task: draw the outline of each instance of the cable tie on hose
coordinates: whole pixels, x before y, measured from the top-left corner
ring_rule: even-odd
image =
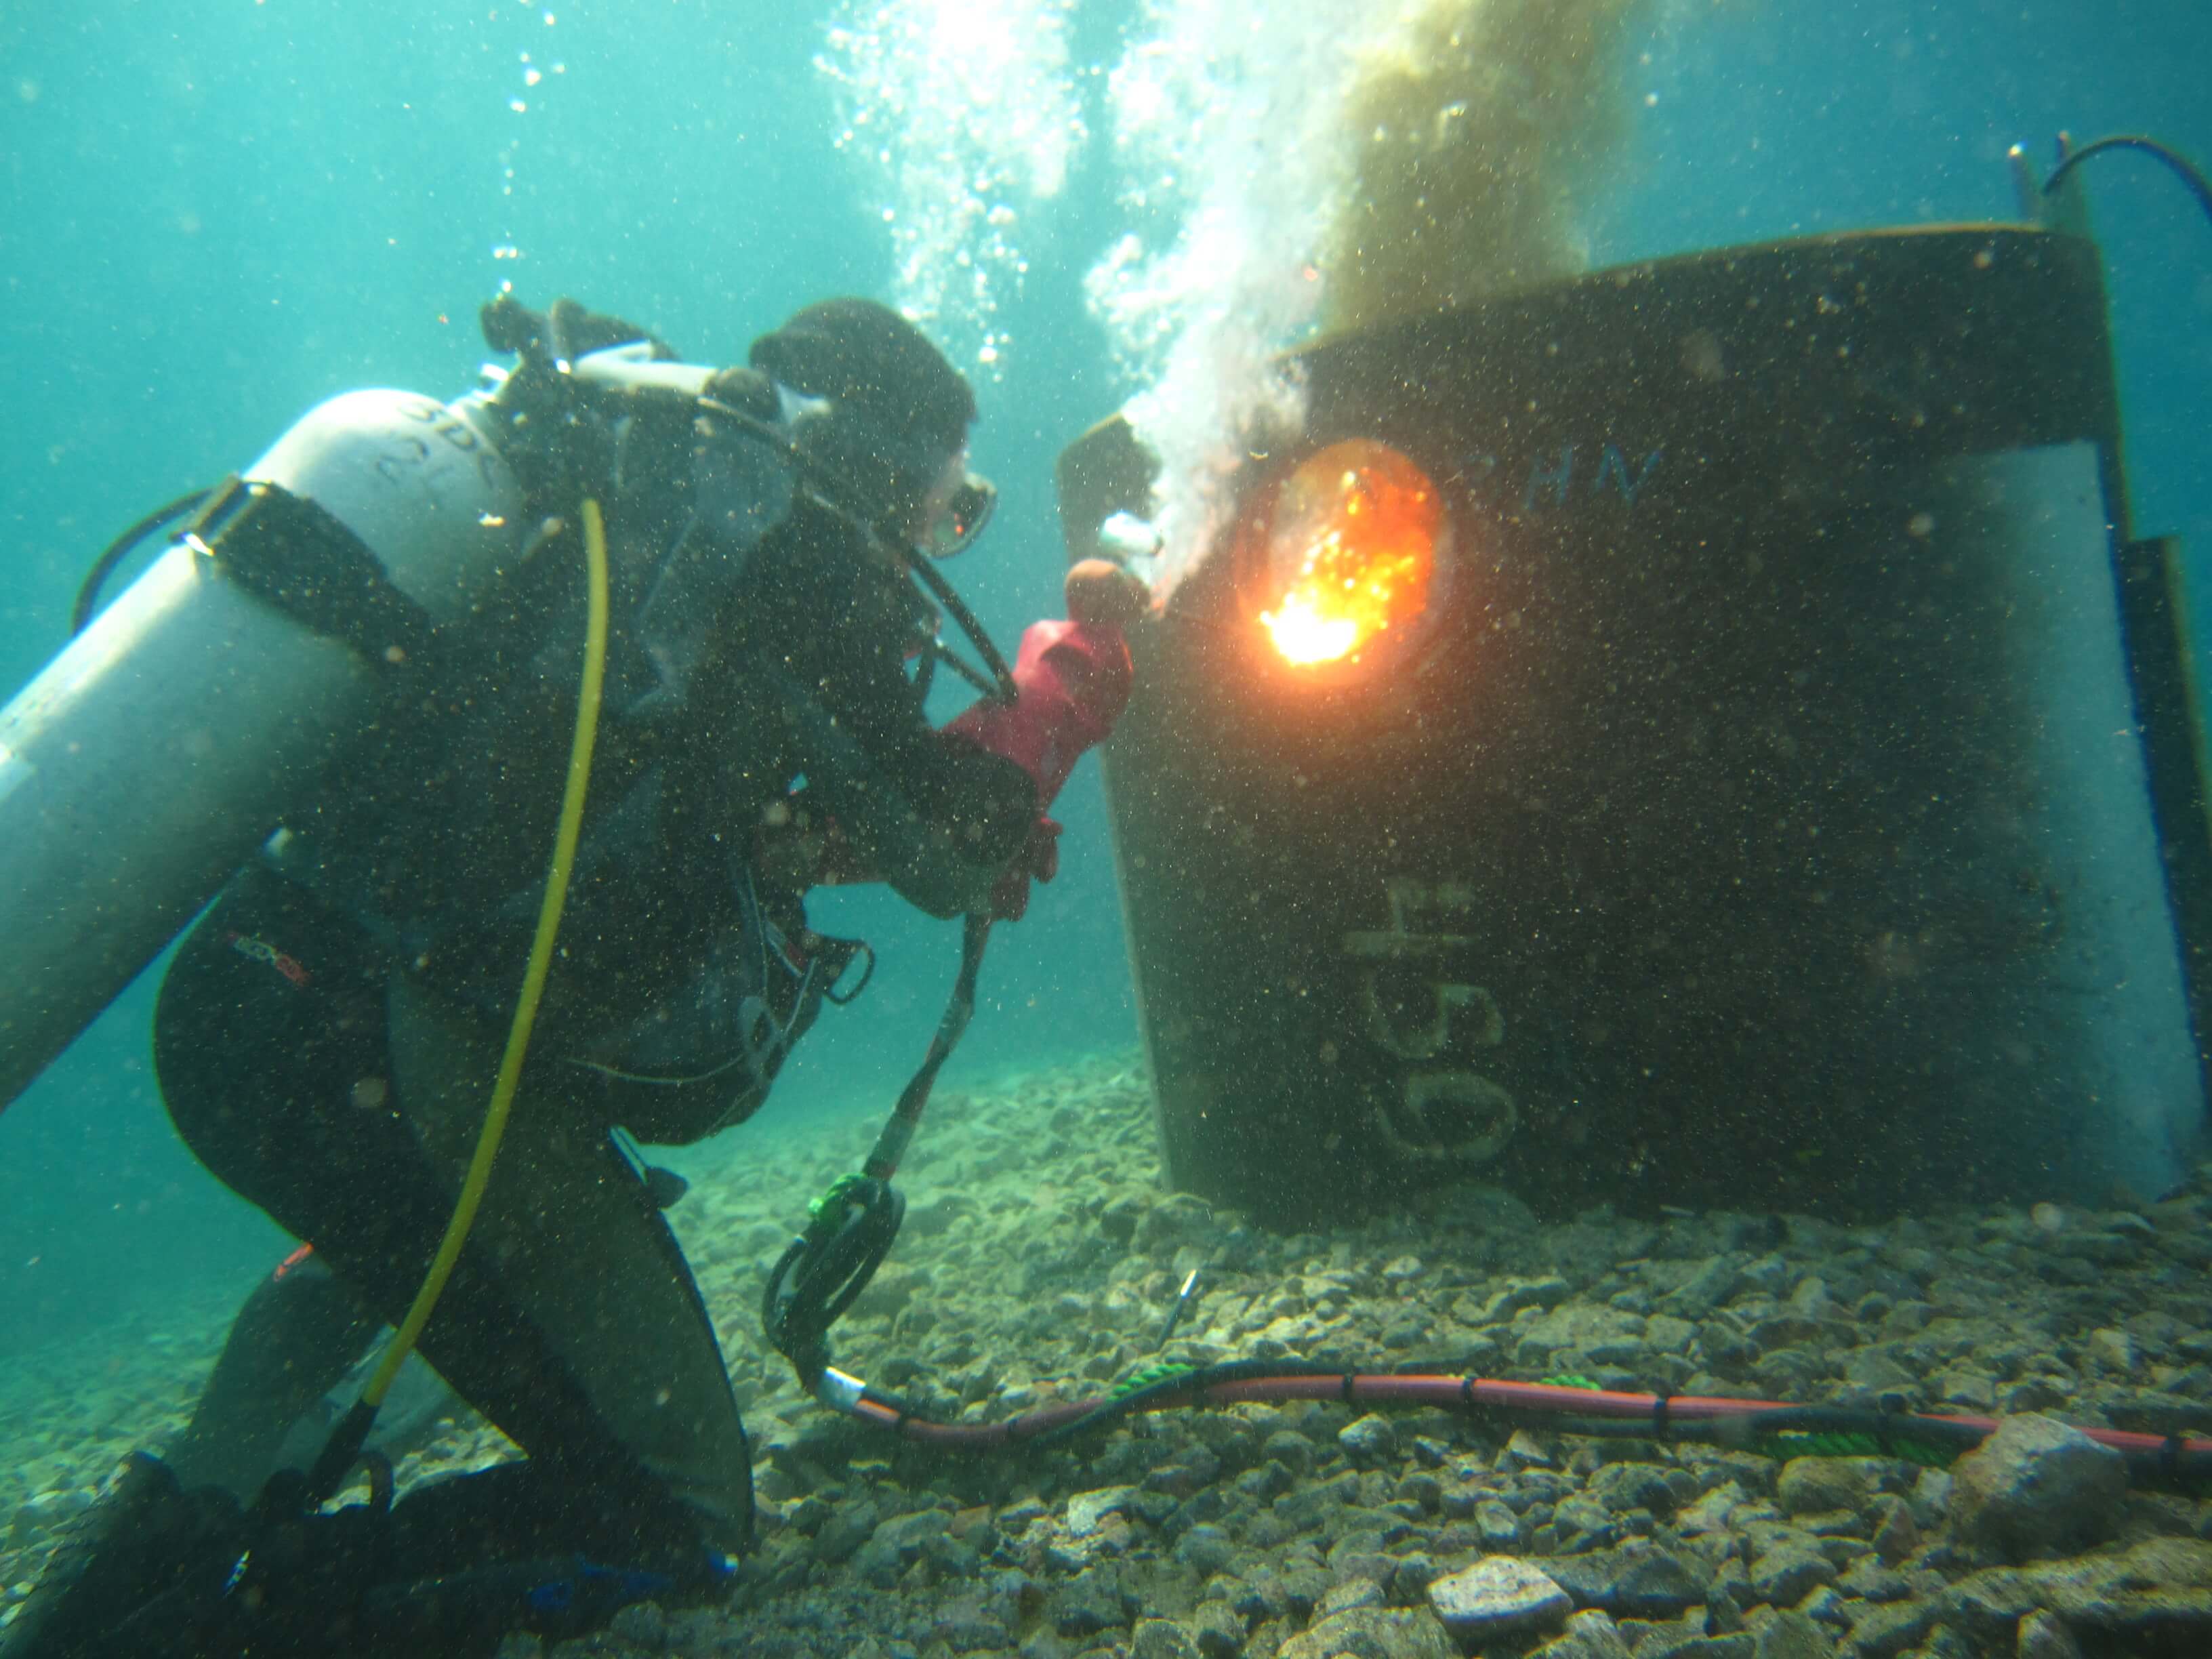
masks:
[[[856,1415],[866,1387],[864,1381],[826,1364],[817,1378],[814,1391],[817,1400],[826,1407],[848,1415]]]
[[[2159,1453],[2159,1462],[2162,1474],[2178,1489],[2185,1492],[2187,1488],[2183,1477],[2182,1458],[2185,1447],[2185,1438],[2178,1433],[2170,1433],[2161,1440]]]
[[[1662,1442],[1668,1441],[1670,1434],[1669,1409],[1672,1392],[1662,1385],[1655,1392],[1651,1416],[1655,1439]]]
[[[1347,1406],[1356,1404],[1356,1373],[1348,1370],[1342,1374],[1340,1381],[1340,1395],[1342,1402]]]
[[[1876,1425],[1872,1437],[1881,1454],[1886,1456],[1895,1456],[1894,1440],[1888,1425],[1890,1419],[1903,1415],[1905,1411],[1905,1401],[1900,1395],[1891,1391],[1880,1397]]]

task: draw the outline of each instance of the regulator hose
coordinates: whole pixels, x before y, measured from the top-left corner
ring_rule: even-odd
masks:
[[[903,1218],[906,1201],[887,1179],[857,1174],[842,1177],[811,1206],[806,1231],[793,1240],[769,1273],[761,1306],[763,1331],[771,1346],[792,1364],[800,1381],[811,1391],[817,1391],[830,1359],[827,1333],[866,1286],[887,1255]]]
[[[925,1110],[935,1078],[959,1042],[973,1014],[978,978],[991,927],[989,917],[972,913],[964,919],[962,962],[952,992],[923,1063],[908,1082],[859,1174],[842,1177],[809,1206],[809,1225],[787,1248],[769,1274],[761,1307],[763,1331],[771,1346],[792,1363],[802,1385],[839,1409],[846,1409],[865,1385],[830,1370],[829,1331],[869,1283],[895,1241],[905,1209],[905,1200],[891,1184]]]
[[[2176,175],[2193,196],[2209,221],[2212,221],[2212,179],[2179,152],[2158,141],[2139,134],[2116,134],[2096,140],[2069,152],[2049,175],[2043,187],[2045,196],[2054,193],[2063,180],[2077,167],[2092,156],[2125,148],[2150,155]]]
[[[80,586],[71,610],[70,637],[82,633],[94,618],[105,583],[141,541],[198,507],[212,492],[205,488],[190,491],[141,518],[112,541],[88,569]]]

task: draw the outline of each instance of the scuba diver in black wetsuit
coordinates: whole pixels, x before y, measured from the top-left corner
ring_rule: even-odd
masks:
[[[0,1644],[5,1659],[100,1654],[477,1651],[507,1629],[582,1629],[628,1599],[711,1596],[751,1534],[750,1455],[712,1325],[648,1181],[617,1135],[690,1143],[746,1117],[863,947],[811,933],[800,902],[823,843],[934,915],[1018,914],[1029,865],[1048,875],[1051,841],[1034,764],[925,719],[937,616],[910,581],[912,556],[965,544],[990,503],[964,465],[974,401],[964,380],[911,324],[871,301],[812,305],[753,345],[747,369],[695,370],[638,330],[563,301],[543,316],[505,301],[486,309],[486,337],[521,363],[470,417],[520,482],[532,534],[465,617],[392,633],[375,733],[229,884],[188,936],[161,988],[154,1039],[160,1085],[179,1133],[207,1167],[309,1246],[249,1299],[189,1425],[161,1461],[137,1454]],[[585,587],[569,545],[586,497],[605,505],[611,598],[603,708],[564,918],[504,1148],[419,1349],[447,1382],[523,1448],[524,1459],[325,1514],[276,1460],[287,1431],[409,1306],[448,1218],[495,1076],[545,878],[585,646]],[[259,535],[346,534],[311,501],[276,490]],[[320,442],[343,478],[346,432]]]

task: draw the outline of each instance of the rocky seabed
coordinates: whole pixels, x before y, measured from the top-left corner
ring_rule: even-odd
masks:
[[[728,1607],[671,1610],[644,1603],[553,1654],[1185,1659],[2066,1659],[2074,1655],[2212,1657],[2212,1496],[2131,1488],[2120,1458],[2068,1425],[2212,1434],[2212,1330],[2206,1327],[2212,1183],[2136,1210],[1962,1211],[1854,1228],[1796,1216],[1697,1212],[1649,1223],[1601,1210],[1548,1224],[1496,1188],[1449,1187],[1358,1229],[1283,1235],[1160,1189],[1148,1101],[1135,1061],[1115,1055],[939,1097],[901,1180],[912,1206],[893,1258],[836,1334],[838,1364],[948,1419],[980,1422],[1103,1390],[1158,1360],[1293,1358],[1531,1379],[1571,1373],[1611,1388],[2000,1415],[2001,1432],[1946,1472],[1871,1456],[1774,1462],[1744,1449],[1574,1437],[1426,1412],[1381,1416],[1315,1405],[1163,1413],[1067,1447],[960,1458],[924,1453],[811,1404],[755,1328],[761,1280],[816,1192],[859,1162],[873,1126],[748,1144],[741,1131],[672,1212],[721,1334],[757,1454],[762,1539]],[[33,1355],[0,1389],[0,1608],[20,1602],[58,1537],[123,1454],[175,1428],[215,1355],[220,1322],[184,1320],[113,1351]],[[496,1431],[461,1412],[433,1419],[398,1461],[402,1483],[513,1455]],[[1158,1340],[1176,1290],[1199,1267],[1200,1295],[1164,1352]],[[548,1650],[515,1635],[502,1659]]]

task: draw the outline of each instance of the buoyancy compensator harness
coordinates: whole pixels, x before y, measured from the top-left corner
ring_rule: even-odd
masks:
[[[218,560],[228,579],[326,636],[344,641],[369,662],[390,667],[422,667],[433,661],[434,625],[428,613],[390,580],[382,565],[355,534],[319,503],[271,483],[246,482],[233,474],[207,493],[184,539]]]
[[[981,623],[933,562],[889,545],[866,511],[847,501],[805,439],[808,423],[831,418],[829,405],[747,369],[714,370],[677,361],[661,343],[561,301],[542,316],[505,296],[483,309],[487,343],[519,357],[496,401],[520,440],[513,462],[533,493],[556,489],[560,476],[619,476],[620,459],[600,447],[626,419],[678,416],[692,422],[694,502],[684,537],[701,535],[721,548],[750,549],[800,499],[840,520],[875,562],[923,590],[916,598],[925,616],[948,613],[972,646],[980,667],[943,643],[933,625],[921,632],[915,696],[919,704],[941,663],[988,696],[1011,702],[1016,695],[1012,670]],[[764,1332],[813,1393],[842,1408],[862,1385],[830,1368],[827,1332],[869,1283],[895,1240],[905,1204],[891,1182],[940,1072],[971,1019],[991,917],[980,905],[966,914],[957,981],[924,1060],[909,1081],[860,1172],[842,1178],[809,1206],[810,1221],[771,1271],[762,1305]],[[855,739],[802,694],[792,698],[797,719],[810,718],[809,750],[832,772],[865,773],[869,764]],[[706,594],[656,592],[649,607],[696,618],[714,610]],[[680,558],[670,561],[663,582],[711,580]],[[869,827],[878,845],[921,830],[877,822]],[[878,817],[914,814],[897,802]],[[832,999],[848,1001],[860,985]]]

